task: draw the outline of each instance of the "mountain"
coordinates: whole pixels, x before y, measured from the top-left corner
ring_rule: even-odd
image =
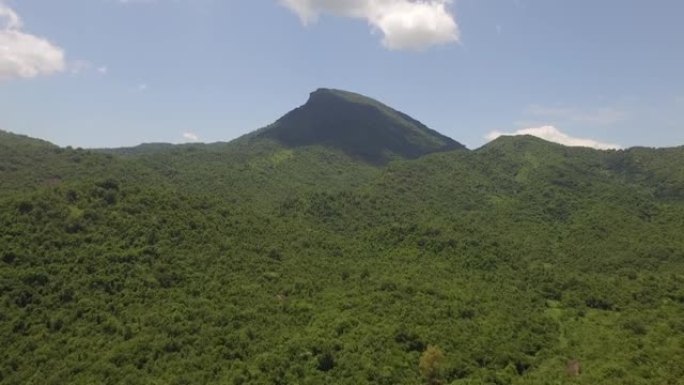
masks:
[[[130,149],[92,150],[61,148],[30,138],[0,133],[0,370],[0,385],[121,383],[138,384],[415,384],[577,384],[618,385],[679,384],[684,376],[684,162],[684,148],[602,151],[564,146],[532,137],[502,137],[472,152],[452,143],[452,150],[402,155],[382,139],[373,154],[327,132],[331,125],[299,125],[286,115],[276,124],[229,143],[177,145],[149,144]],[[394,123],[422,138],[442,138],[403,115],[367,98],[325,89],[312,94],[313,104],[343,105],[355,112],[345,118],[357,125],[388,134]],[[304,106],[288,115],[301,116],[327,115],[336,109]],[[274,136],[273,129],[300,134],[301,142],[286,142]],[[308,126],[324,139],[303,130]]]
[[[72,183],[85,180],[92,180],[104,175],[124,181],[132,178],[138,181],[146,180],[150,181],[155,178],[146,172],[147,167],[140,165],[101,151],[87,150],[80,148],[62,148],[47,141],[0,131],[0,197],[48,187],[57,187],[64,183]]]
[[[8,151],[12,148],[20,147],[26,148],[30,147],[35,148],[47,148],[51,147],[53,148],[58,147],[53,144],[49,142],[39,139],[32,138],[24,135],[15,134],[7,131],[0,130],[0,145],[3,149],[3,151]]]
[[[352,156],[376,163],[382,163],[394,158],[416,158],[430,153],[460,149],[466,149],[463,145],[427,127],[418,121],[375,100],[352,92],[330,89],[319,89],[312,93],[306,104],[290,112],[271,125],[253,134],[254,137],[274,139],[289,147],[298,147],[314,145],[321,145],[339,149]]]

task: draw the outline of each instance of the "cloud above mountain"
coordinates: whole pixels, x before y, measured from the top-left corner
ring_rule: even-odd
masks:
[[[15,78],[30,78],[62,71],[66,69],[65,56],[63,50],[46,40],[23,31],[23,25],[19,16],[9,7],[0,1],[0,81]]]
[[[424,1],[402,0],[279,0],[282,4],[297,14],[305,25],[315,22],[321,14],[327,14],[364,20],[376,31],[382,33],[382,43],[387,49],[420,51],[436,45],[455,43],[459,41],[459,29],[454,17],[447,7],[451,0],[428,0]]]
[[[569,146],[580,147],[587,147],[597,149],[618,149],[622,147],[620,145],[600,142],[592,139],[572,137],[553,126],[544,126],[540,127],[528,128],[518,130],[514,132],[508,133],[496,131],[490,132],[485,138],[490,141],[502,136],[507,136],[530,135],[549,141]]]
[[[183,140],[189,142],[198,142],[200,139],[198,135],[192,132],[186,132],[182,134]]]

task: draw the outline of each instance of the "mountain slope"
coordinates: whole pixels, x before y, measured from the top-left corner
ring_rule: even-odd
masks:
[[[328,89],[319,89],[311,94],[306,104],[290,112],[271,125],[255,133],[254,137],[274,139],[290,147],[296,147],[312,145],[323,145],[339,149],[350,155],[375,163],[381,163],[393,158],[416,158],[429,153],[465,148],[463,145],[429,128],[412,118],[377,101],[361,95],[345,91]]]
[[[10,195],[43,188],[56,187],[66,182],[87,181],[102,179],[116,179],[122,182],[138,183],[144,181],[155,184],[159,179],[156,173],[152,175],[144,164],[99,151],[68,147],[62,148],[49,142],[42,140],[0,131],[0,196]]]
[[[56,148],[57,146],[47,141],[13,133],[1,130],[0,131],[0,147],[4,152],[12,148]]]

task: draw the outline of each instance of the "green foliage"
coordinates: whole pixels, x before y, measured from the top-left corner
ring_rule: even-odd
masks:
[[[91,384],[95,383],[166,384],[417,384],[423,382],[454,384],[677,384],[684,378],[684,280],[684,214],[682,149],[654,150],[640,149],[606,152],[562,147],[531,138],[502,138],[477,151],[450,151],[378,166],[355,160],[342,151],[316,146],[291,149],[273,141],[253,139],[226,144],[142,147],[135,150],[87,151],[61,148],[2,133],[0,147],[0,384]],[[577,377],[567,375],[566,365],[576,359],[582,370]]]

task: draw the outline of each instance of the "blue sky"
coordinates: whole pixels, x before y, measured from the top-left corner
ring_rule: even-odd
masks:
[[[226,141],[268,124],[306,100],[310,91],[320,87],[340,88],[373,96],[474,149],[500,133],[530,133],[565,143],[598,147],[671,146],[684,145],[684,2],[677,0],[638,1],[634,0],[436,0],[419,3],[406,0],[0,0],[0,129],[42,138],[63,146],[98,147],[129,146],[143,142]]]

